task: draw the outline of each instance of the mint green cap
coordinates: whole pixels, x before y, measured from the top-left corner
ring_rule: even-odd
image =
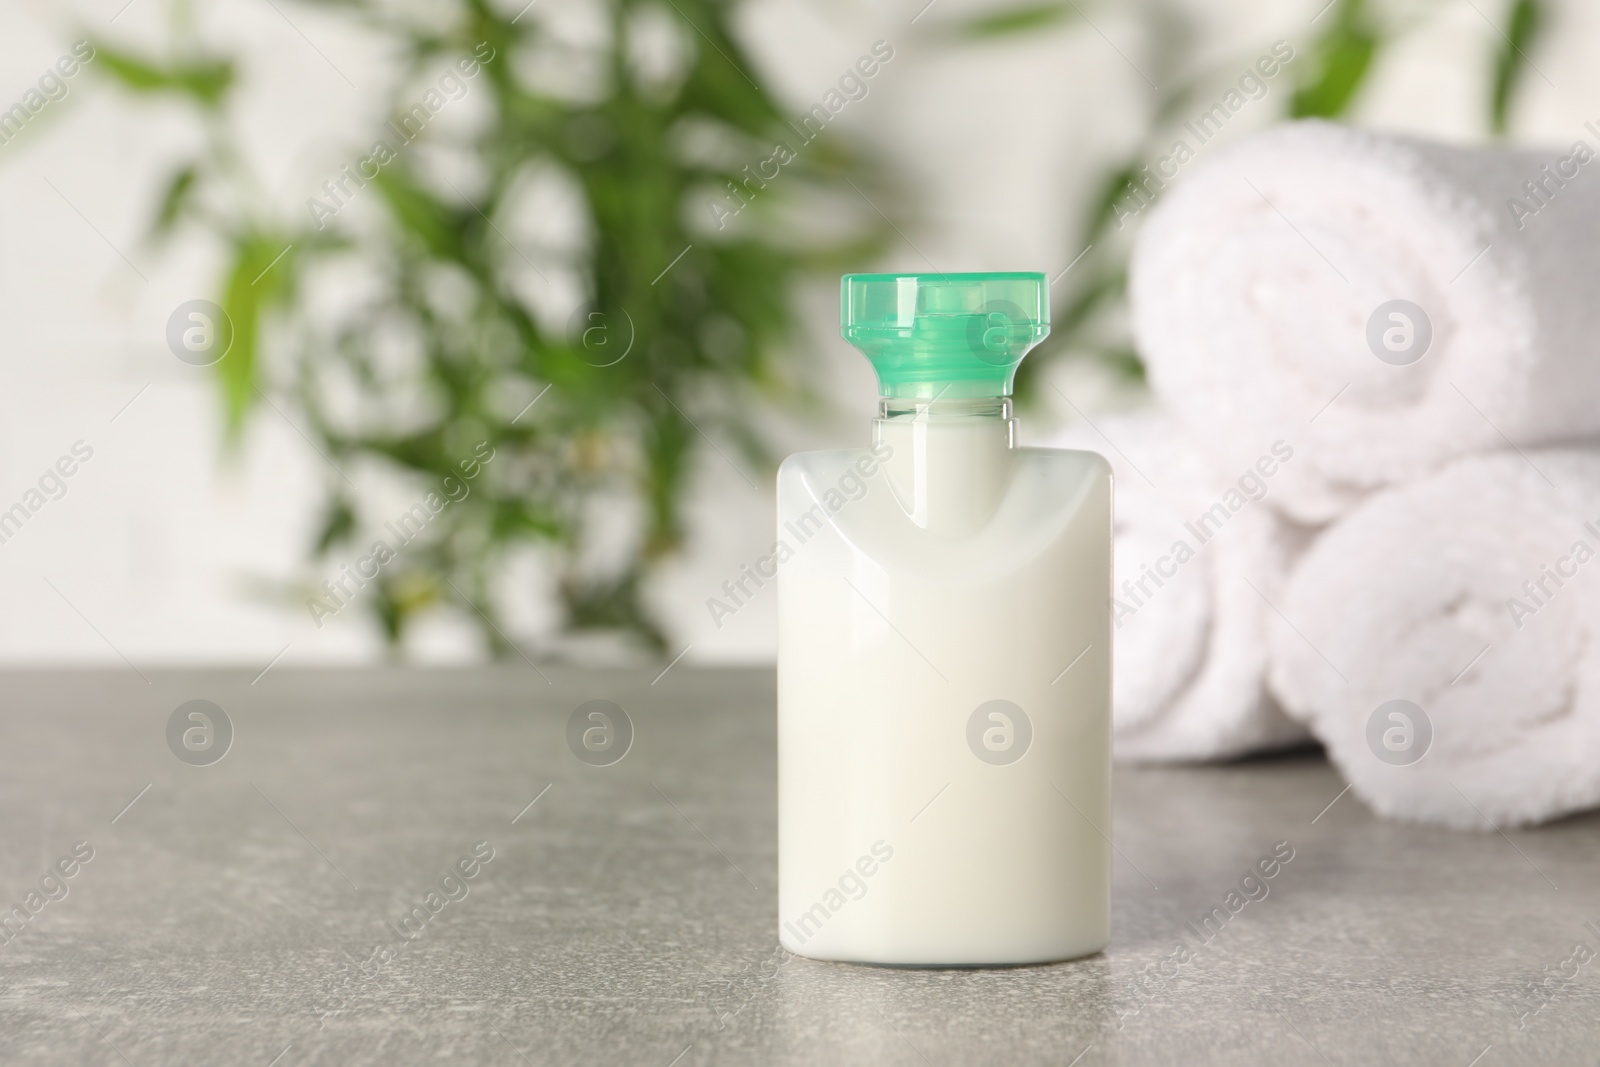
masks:
[[[1049,334],[1050,322],[1046,275],[1033,272],[946,274],[849,274],[841,280],[841,335],[870,359],[879,377],[881,396],[931,398],[1005,397],[1011,394],[1016,369],[1025,354]]]

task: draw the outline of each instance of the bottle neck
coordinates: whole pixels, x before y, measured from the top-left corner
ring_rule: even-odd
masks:
[[[942,536],[963,536],[982,528],[994,514],[1009,482],[1016,437],[1010,398],[920,398],[882,397],[874,425],[874,443],[889,446],[893,453],[882,464],[901,508],[916,525]]]

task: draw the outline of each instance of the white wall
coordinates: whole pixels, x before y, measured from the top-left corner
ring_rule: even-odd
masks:
[[[269,409],[258,410],[241,453],[224,457],[211,372],[180,364],[164,346],[164,322],[177,303],[213,291],[217,251],[191,238],[163,251],[142,241],[142,228],[161,181],[190,134],[176,114],[115,95],[89,71],[72,78],[70,96],[47,107],[19,140],[0,149],[0,509],[10,506],[80,439],[95,453],[0,552],[0,663],[91,662],[146,666],[198,660],[256,664],[372,659],[383,650],[370,626],[344,617],[318,632],[301,605],[267,603],[259,589],[295,573],[311,529],[310,501],[327,470],[292,427]],[[740,18],[749,43],[794,111],[807,109],[874,40],[890,41],[896,55],[840,121],[902,173],[917,221],[885,269],[1062,269],[1080,250],[1073,207],[1101,164],[1128,148],[1141,117],[1139,99],[1139,40],[1121,4],[1084,3],[1094,26],[1072,21],[1030,37],[954,46],[937,33],[954,18],[996,5],[750,0]],[[261,182],[292,211],[379,110],[386,68],[368,41],[318,10],[284,1],[223,0],[202,5],[204,27],[244,56],[251,147]],[[714,629],[703,600],[770,544],[771,493],[750,489],[707,452],[692,514],[695,547],[652,590],[693,662],[770,659],[775,631],[770,596]],[[1503,5],[1461,2],[1396,6],[1418,24],[1383,60],[1361,121],[1467,139],[1481,136],[1484,57],[1496,39],[1479,10],[1499,19]],[[20,97],[84,28],[140,44],[158,39],[166,0],[95,0],[68,7],[36,0],[0,6],[0,108]],[[1585,56],[1600,36],[1600,15],[1569,2],[1535,57],[1543,76],[1531,81],[1518,122],[1525,133],[1567,144],[1600,109],[1596,72]],[[875,397],[870,370],[835,337],[835,287],[821,283],[803,296],[820,363],[843,414],[835,425],[786,428],[795,447],[863,440]],[[1276,36],[1301,44],[1321,3],[1212,2],[1191,4],[1215,55],[1247,61]],[[422,632],[414,652],[428,658],[471,658],[477,651],[461,621],[442,616]],[[1107,387],[1087,371],[1060,370],[1064,383],[1086,405],[1107,403]],[[532,603],[517,609],[530,633],[550,626]],[[537,588],[537,562],[529,563],[521,590]]]

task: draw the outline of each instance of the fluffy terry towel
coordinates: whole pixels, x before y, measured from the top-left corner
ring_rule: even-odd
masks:
[[[1111,462],[1115,478],[1114,617],[1114,755],[1122,760],[1199,760],[1224,758],[1305,739],[1305,730],[1279,712],[1265,690],[1267,598],[1278,595],[1287,551],[1286,530],[1264,501],[1285,465],[1266,447],[1257,465],[1222,476],[1207,467],[1170,418],[1153,410],[1081,423],[1048,442],[1051,446],[1097,450]]]
[[[1136,338],[1155,392],[1225,470],[1280,437],[1294,445],[1297,457],[1274,501],[1301,522],[1325,522],[1377,487],[1413,480],[1460,456],[1498,448],[1567,442],[1600,433],[1600,359],[1594,358],[1600,308],[1591,291],[1600,270],[1600,164],[1587,144],[1545,154],[1458,148],[1310,122],[1281,125],[1218,153],[1175,182],[1152,213],[1136,247],[1130,281]]]
[[[1471,829],[1534,823],[1600,804],[1600,519],[1600,454],[1563,451],[1498,454],[1461,460],[1421,482],[1377,494],[1323,534],[1297,564],[1281,606],[1289,624],[1272,624],[1272,687],[1292,713],[1310,725],[1359,794],[1384,816]]]

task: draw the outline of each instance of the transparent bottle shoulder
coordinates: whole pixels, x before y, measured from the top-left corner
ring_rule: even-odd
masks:
[[[781,462],[778,472],[779,485],[799,479],[810,481],[836,479],[853,470],[859,476],[872,477],[893,454],[892,444],[881,443],[870,447],[805,451],[791,454]],[[1112,467],[1101,453],[1087,450],[1025,446],[1008,450],[1014,466],[1041,469],[1069,477],[1075,475],[1087,479],[1102,478],[1108,481],[1112,479]]]
[[[780,468],[778,483],[778,517],[780,528],[799,528],[809,534],[820,522],[826,524],[827,532],[861,550],[874,554],[913,541],[946,539],[918,534],[908,509],[909,502],[897,492],[879,454],[862,448],[800,453],[789,457]],[[1037,547],[1055,531],[1083,522],[1110,525],[1112,470],[1104,458],[1095,452],[1044,448],[1012,449],[1000,502],[982,529],[953,540],[986,545],[991,551],[1004,542]]]

